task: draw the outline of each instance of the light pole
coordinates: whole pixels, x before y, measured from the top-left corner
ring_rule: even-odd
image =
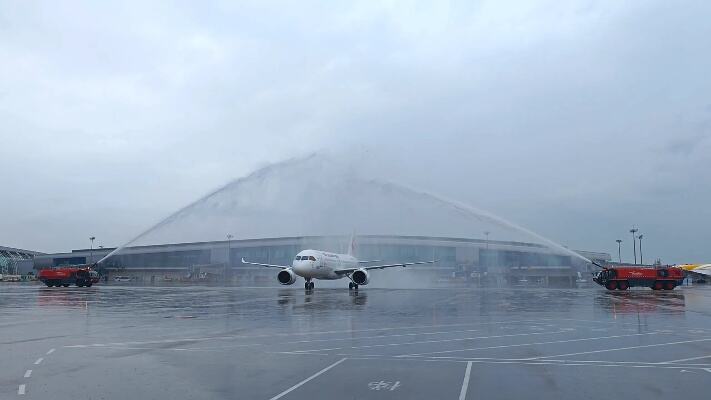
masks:
[[[621,245],[622,241],[621,239],[617,239],[616,241],[618,245],[618,256],[619,262],[621,265]]]
[[[630,233],[632,234],[633,242],[633,246],[634,262],[635,266],[637,264],[636,253],[636,240],[635,235],[637,231],[638,233],[638,229],[633,227],[634,228],[630,229]]]
[[[93,236],[89,238],[91,243],[90,248],[90,260],[89,264],[92,264],[93,262],[93,243],[95,239],[95,237]]]
[[[486,248],[488,251],[489,247],[489,236],[490,232],[489,231],[485,231],[484,233],[486,237]]]
[[[643,234],[641,234],[637,236],[639,240],[640,254],[640,264],[643,264],[643,260],[642,245]]]
[[[228,245],[227,250],[227,263],[223,276],[223,280],[226,279],[227,275],[227,268],[231,268],[231,240],[234,236],[231,234],[227,234]]]

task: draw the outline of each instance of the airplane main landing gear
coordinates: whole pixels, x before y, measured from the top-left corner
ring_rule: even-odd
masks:
[[[349,285],[349,290],[356,290],[358,289],[358,285],[352,282],[350,282]]]
[[[315,285],[314,284],[311,280],[307,280],[305,283],[305,290],[313,290]]]

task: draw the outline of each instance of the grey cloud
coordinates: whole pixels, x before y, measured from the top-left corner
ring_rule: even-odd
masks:
[[[678,137],[671,140],[666,144],[666,149],[669,153],[678,155],[687,156],[691,155],[692,153],[708,140],[711,135],[711,133],[706,132],[688,136]]]
[[[670,261],[686,261],[691,255],[670,232],[689,232],[689,241],[701,249],[708,222],[692,216],[704,211],[709,160],[707,133],[710,57],[707,52],[711,28],[705,17],[711,9],[707,2],[690,2],[682,6],[661,1],[626,3],[617,1],[455,2],[337,4],[305,1],[297,6],[266,2],[162,5],[139,2],[1,3],[0,8],[0,76],[11,78],[0,80],[0,170],[14,190],[0,199],[3,215],[2,245],[60,251],[80,246],[93,234],[107,246],[121,244],[159,219],[205,193],[264,164],[326,149],[354,157],[365,175],[381,176],[491,210],[573,247],[614,251],[614,237],[632,223],[649,227],[650,252]],[[711,253],[695,252],[692,257],[711,259]]]

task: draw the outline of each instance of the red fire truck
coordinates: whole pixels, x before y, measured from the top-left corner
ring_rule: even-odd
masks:
[[[62,286],[67,287],[73,284],[79,287],[90,287],[95,283],[99,282],[99,276],[97,272],[93,270],[88,266],[67,266],[65,267],[59,267],[40,270],[38,274],[38,279],[44,283],[49,287],[58,287]]]
[[[648,287],[654,290],[672,290],[677,286],[682,284],[685,277],[683,270],[675,267],[656,267],[634,266],[616,266],[612,267],[606,267],[596,273],[593,280],[600,285],[605,287],[609,290],[626,290],[630,287],[639,286]]]

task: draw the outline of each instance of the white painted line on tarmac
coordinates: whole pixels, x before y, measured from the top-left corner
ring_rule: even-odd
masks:
[[[34,365],[38,365],[45,359],[41,357],[37,359],[34,363]]]
[[[46,355],[49,355],[53,353],[53,351],[54,353],[56,349],[54,348],[50,349],[49,351],[47,351]]]
[[[322,374],[333,368],[346,360],[348,358],[343,358],[338,361],[330,365],[311,376],[293,386],[281,393],[271,398],[270,400],[276,400],[282,397]]]
[[[657,362],[625,361],[585,360],[561,360],[551,359],[528,361],[525,359],[511,358],[507,358],[451,356],[440,356],[409,358],[401,358],[388,355],[378,354],[361,354],[356,356],[349,354],[337,354],[335,355],[346,356],[351,360],[368,359],[374,359],[396,361],[431,361],[454,362],[466,362],[471,361],[476,362],[509,363],[513,362],[534,365],[544,364],[548,365],[552,365],[557,363],[563,365],[588,365],[593,366],[601,364],[605,365],[616,364],[614,365],[633,367],[645,366],[652,367],[663,367],[664,365]],[[675,368],[679,368],[700,369],[709,368],[711,364],[671,364]],[[327,356],[330,354],[310,353],[306,354],[313,355]]]
[[[656,332],[650,332],[652,333],[617,335],[600,337],[582,338],[554,341],[527,343],[491,346],[471,348],[450,350],[402,355],[395,356],[397,357],[424,357],[436,354],[441,354],[481,350],[496,349],[518,347],[539,345],[558,344],[574,342],[598,340],[620,338],[639,336],[659,334]]]
[[[606,364],[634,365],[644,365],[655,366],[664,365],[663,363],[655,362],[631,361],[618,361],[596,360],[565,360],[546,359],[545,362],[575,363]],[[675,364],[673,365],[681,367],[700,368],[709,367],[711,364],[693,364],[686,363],[682,364]]]
[[[466,368],[463,382],[462,387],[460,393],[459,400],[465,400],[468,388],[470,378],[471,368],[473,363],[470,360],[467,364]]]
[[[62,346],[65,348],[84,348],[110,345],[111,346],[134,345],[166,343],[189,341],[227,340],[236,339],[249,339],[262,338],[281,337],[285,336],[289,337],[315,335],[338,334],[344,333],[348,334],[352,333],[399,330],[440,328],[464,326],[473,326],[526,323],[543,324],[546,320],[544,319],[540,321],[527,320],[511,321],[503,321],[472,323],[429,325],[377,328],[354,330],[341,330],[306,332],[296,332],[256,335],[243,335],[221,336],[182,338],[146,341],[114,342],[102,344],[90,344],[68,345]]]
[[[480,331],[477,329],[471,329],[469,330],[441,331],[437,332],[423,332],[399,334],[387,335],[366,336],[362,337],[331,338],[307,340],[296,341],[277,343],[278,345],[289,344],[296,344],[318,342],[341,341],[346,341],[350,340],[355,341],[359,340],[380,339],[399,337],[434,335],[441,335],[459,333],[467,333]]]
[[[24,395],[25,393],[26,385],[24,384],[20,384],[18,388],[18,395]]]
[[[32,373],[32,371],[33,370],[29,369],[25,372],[24,377],[25,378],[30,378]]]
[[[666,364],[682,362],[686,361],[690,361],[708,358],[711,358],[711,355],[707,355],[703,356],[695,357],[680,359],[662,362],[656,363],[659,364]]]
[[[437,332],[423,332],[400,334],[357,337],[344,337],[294,341],[274,343],[273,344],[255,343],[240,344],[220,346],[202,347],[172,348],[148,347],[128,346],[124,344],[93,346],[82,347],[89,348],[135,350],[179,351],[203,351],[208,352],[213,351],[224,351],[228,349],[243,347],[270,346],[280,346],[294,344],[312,343],[338,341],[358,341],[365,340],[384,339],[397,337],[401,337],[441,335],[449,334],[478,332],[480,330],[474,329],[468,330],[445,331]]]
[[[437,332],[423,332],[400,334],[357,337],[348,337],[330,338],[306,340],[284,342],[265,344],[244,344],[221,347],[200,347],[186,348],[189,350],[214,350],[216,349],[221,350],[241,346],[279,346],[291,344],[316,343],[319,342],[346,341],[355,341],[377,339],[384,339],[396,337],[402,337],[434,335],[439,335],[461,333],[466,333],[477,332],[480,330],[474,329],[468,330],[445,331]],[[300,350],[294,350],[298,352]]]
[[[637,327],[639,323],[635,322],[624,322],[617,320],[606,321],[602,320],[589,320],[581,319],[563,318],[559,319],[559,321],[565,321],[582,322],[600,324],[614,325],[623,326],[630,326]],[[678,330],[678,326],[660,325],[659,327],[660,329],[664,328],[671,329],[667,332],[662,333],[674,333]],[[704,328],[698,328],[701,329],[706,329]]]
[[[523,360],[543,360],[551,358],[563,357],[577,355],[591,354],[614,351],[629,350],[644,348],[667,346],[679,344],[696,343],[700,342],[711,341],[711,338],[707,338],[703,339],[672,342],[645,345],[624,347],[581,352],[563,354],[548,356],[543,356],[528,358]]]
[[[377,360],[396,361],[419,362],[458,362],[456,363],[470,362],[480,364],[499,364],[522,365],[573,366],[596,367],[644,368],[663,369],[672,369],[681,370],[685,369],[702,370],[711,372],[711,368],[696,367],[684,365],[665,365],[644,363],[636,364],[626,364],[610,362],[609,363],[596,361],[596,363],[588,363],[584,361],[543,360],[509,359],[480,358],[460,359],[412,358],[398,358],[378,356],[350,356],[348,360]]]
[[[16,321],[4,323],[0,323],[0,327],[10,326],[15,325],[25,324],[37,322],[41,322],[42,321],[47,322],[47,320],[39,319],[35,319],[33,320],[26,320]]]
[[[327,356],[331,356],[334,354],[328,353],[322,353],[310,352],[306,353],[294,351],[278,351],[276,352],[266,352],[269,354],[276,354],[301,355],[301,356],[306,355]],[[342,353],[338,353],[334,355],[345,356],[350,356],[351,354]]]
[[[124,350],[135,350],[158,351],[193,351],[216,352],[223,352],[228,348],[223,348],[203,349],[197,348],[193,349],[187,348],[172,348],[150,347],[139,347],[117,346],[103,346],[101,347],[96,347],[96,349]]]
[[[484,336],[448,339],[419,341],[400,343],[396,343],[382,344],[331,348],[322,349],[300,350],[294,351],[294,353],[306,353],[313,352],[330,351],[348,349],[358,349],[393,346],[413,345],[422,344],[443,343],[469,340],[486,339],[512,337],[525,336],[540,335],[557,334],[568,333],[571,331],[565,330],[561,331],[528,333],[501,335]]]

